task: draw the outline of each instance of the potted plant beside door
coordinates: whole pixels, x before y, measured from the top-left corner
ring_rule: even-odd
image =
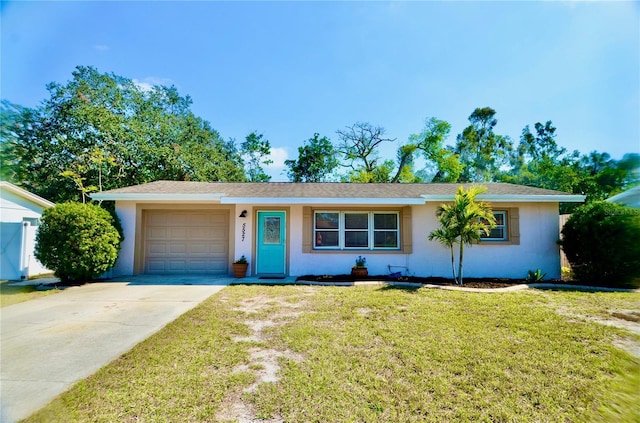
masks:
[[[248,267],[248,262],[245,256],[243,255],[232,264],[233,268],[234,276],[237,278],[245,278]]]
[[[366,258],[361,256],[357,256],[359,257],[355,260],[356,265],[352,267],[351,274],[355,277],[364,277],[368,276],[368,270],[366,266]]]

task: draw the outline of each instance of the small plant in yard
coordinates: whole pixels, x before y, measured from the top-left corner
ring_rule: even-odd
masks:
[[[542,273],[541,269],[536,269],[536,271],[529,270],[525,280],[530,283],[538,282],[542,281],[546,277],[546,273]]]
[[[366,268],[366,258],[362,256],[358,256],[355,261],[356,265],[352,267],[354,268]]]
[[[248,262],[245,256],[243,255],[233,263],[238,264],[247,264]]]
[[[81,282],[88,281],[106,272],[114,265],[117,258],[122,238],[115,225],[115,219],[108,211],[97,205],[76,203],[63,203],[45,210],[42,217],[42,223],[39,228],[36,237],[35,257],[44,265],[55,272],[55,275],[65,282]]]

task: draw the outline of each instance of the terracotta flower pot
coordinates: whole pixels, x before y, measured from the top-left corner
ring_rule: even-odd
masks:
[[[248,263],[233,263],[233,267],[234,277],[239,278],[244,278],[246,275],[248,267]]]
[[[368,269],[366,268],[359,268],[355,267],[357,268],[352,268],[351,272],[352,276],[357,277],[364,277],[368,276]]]

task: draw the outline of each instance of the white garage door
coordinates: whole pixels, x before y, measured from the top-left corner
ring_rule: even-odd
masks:
[[[145,273],[156,274],[161,273],[228,274],[228,211],[190,211],[148,210],[146,214],[145,241]]]

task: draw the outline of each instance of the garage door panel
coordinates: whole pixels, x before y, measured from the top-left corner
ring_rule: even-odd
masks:
[[[188,215],[184,213],[177,212],[173,212],[168,215],[166,224],[169,226],[180,226],[189,225],[190,223],[190,215]]]
[[[168,215],[164,214],[148,214],[147,219],[147,223],[152,226],[166,226],[168,223]]]
[[[145,273],[191,273],[214,274],[228,274],[228,212],[214,211],[183,211],[153,210],[146,212],[145,243]]]
[[[161,260],[147,259],[146,265],[147,267],[147,272],[150,273],[166,273],[167,269],[166,268],[166,262],[163,260]]]
[[[147,239],[152,239],[150,240],[157,239],[166,239],[168,236],[167,228],[163,227],[162,227],[153,226],[148,228],[147,233]]]
[[[211,252],[211,253],[216,255],[219,256],[226,256],[227,252],[227,246],[222,244],[212,244],[211,246],[210,244]]]
[[[209,270],[209,266],[208,262],[200,260],[201,261],[195,260],[191,260],[189,263],[190,271],[195,272],[205,272]]]
[[[189,224],[191,226],[209,226],[213,224],[214,218],[211,214],[194,214],[190,217]]]
[[[188,228],[187,228],[183,226],[179,226],[175,227],[170,227],[168,228],[169,234],[169,238],[174,240],[177,239],[184,239],[188,238]]]
[[[149,255],[162,255],[166,254],[167,249],[167,245],[163,243],[152,242],[148,242],[148,249]]]
[[[168,263],[168,271],[174,273],[181,273],[185,272],[187,268],[186,261],[184,260],[169,260]]]
[[[214,252],[212,246],[208,244],[204,243],[195,243],[190,245],[190,253],[193,255],[209,255],[213,253]]]
[[[211,240],[217,238],[215,237],[220,237],[220,232],[217,232],[211,228],[202,227],[204,228],[188,228],[187,231],[186,238],[191,239],[207,239]]]
[[[186,243],[171,243],[169,247],[169,252],[173,257],[183,255],[188,253],[188,247]]]
[[[224,275],[227,274],[227,261],[225,260],[215,260],[211,261],[207,261],[207,273]],[[225,269],[226,270],[221,270],[221,269]]]

